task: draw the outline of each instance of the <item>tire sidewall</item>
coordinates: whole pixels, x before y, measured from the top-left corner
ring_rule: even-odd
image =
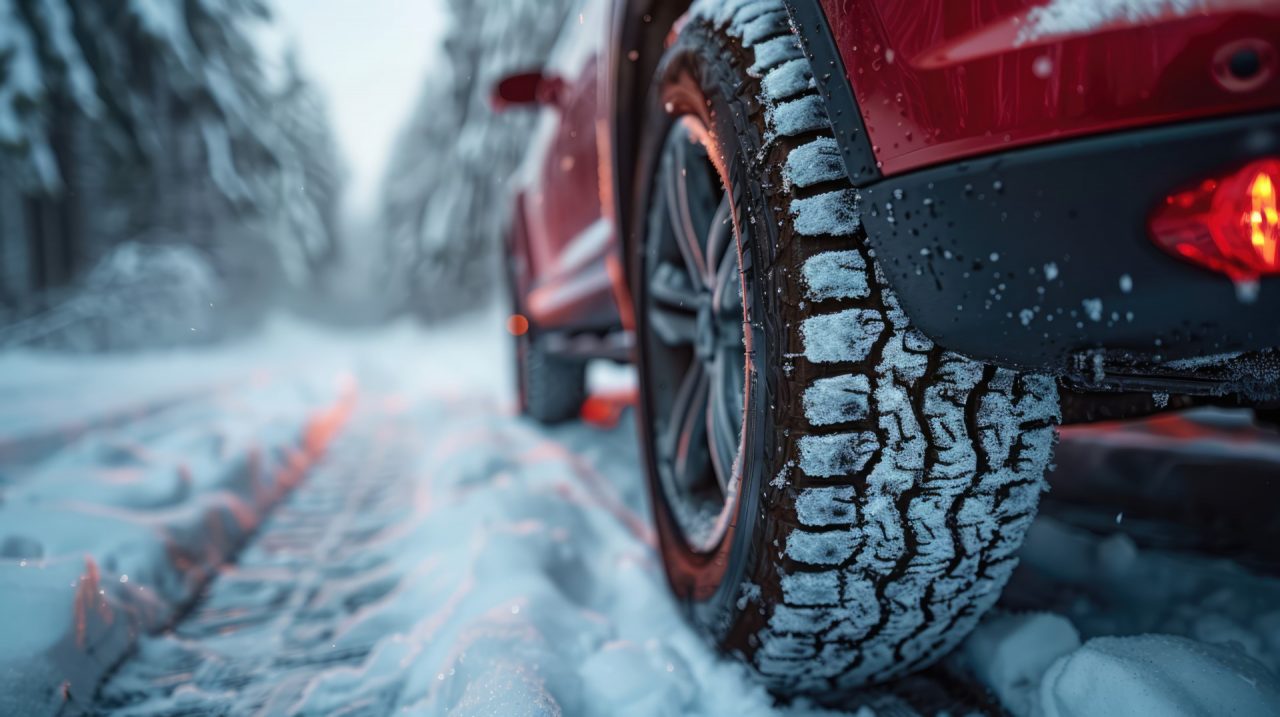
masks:
[[[637,190],[631,281],[637,309],[637,355],[640,377],[639,426],[655,521],[669,583],[697,626],[722,644],[738,629],[749,602],[746,584],[766,549],[768,526],[762,501],[773,461],[774,418],[769,408],[775,400],[781,355],[770,298],[771,277],[759,267],[767,267],[778,235],[752,161],[763,140],[749,115],[752,110],[726,90],[734,86],[734,69],[720,61],[713,49],[698,44],[685,33],[670,47],[651,88],[642,134]],[[665,140],[676,122],[684,115],[693,117],[709,131],[708,153],[729,188],[733,208],[735,237],[746,287],[744,299],[750,321],[749,365],[745,377],[748,397],[744,420],[745,448],[735,498],[736,504],[721,542],[709,553],[690,548],[661,484],[654,447],[653,416],[646,385],[646,254],[652,217],[652,189],[660,170]]]

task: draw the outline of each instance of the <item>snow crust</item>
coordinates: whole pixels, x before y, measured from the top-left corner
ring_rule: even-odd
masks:
[[[770,69],[790,60],[803,57],[798,41],[794,35],[783,35],[754,46],[755,62],[748,70],[749,74],[756,77],[760,77]]]
[[[868,414],[871,388],[869,379],[863,375],[846,375],[830,378],[817,380],[805,391],[804,402],[806,417],[812,425],[823,426],[859,420]]]
[[[328,445],[354,389],[329,372],[297,370],[284,383],[242,381],[210,391],[204,370],[218,370],[215,362],[193,362],[183,381],[170,379],[169,389],[178,394],[202,393],[203,400],[169,403],[155,396],[153,406],[139,404],[130,387],[149,383],[145,361],[125,380],[109,368],[99,374],[93,363],[80,361],[73,368],[79,382],[112,377],[115,400],[79,404],[73,420],[55,432],[62,444],[46,450],[25,451],[24,418],[10,413],[29,405],[21,400],[1,406],[0,469],[0,635],[0,714],[51,714],[67,698],[83,704],[92,696],[98,681],[142,634],[165,625],[250,535],[270,507],[295,485]],[[132,415],[103,422],[95,415],[120,416],[111,406],[131,408]],[[3,383],[22,385],[26,375],[10,373]]]
[[[194,573],[175,570],[163,535],[193,555],[237,539],[243,486],[223,470],[256,441],[265,461],[288,461],[290,454],[267,447],[296,445],[298,417],[337,398],[334,374],[352,370],[360,387],[355,411],[323,470],[342,483],[363,467],[385,492],[380,504],[356,511],[317,595],[316,614],[348,604],[360,607],[334,616],[334,652],[369,649],[358,662],[308,671],[293,688],[271,667],[258,679],[291,696],[298,714],[331,714],[354,704],[378,704],[403,714],[835,715],[801,703],[777,707],[743,667],[715,656],[670,598],[650,531],[630,421],[609,432],[580,425],[545,431],[510,415],[510,387],[493,381],[507,359],[505,336],[462,327],[429,340],[399,329],[308,343],[304,334],[250,353],[171,354],[171,372],[204,379],[240,368],[268,374],[246,389],[189,401],[145,419],[83,436],[29,464],[0,461],[7,504],[0,508],[0,613],[6,640],[0,642],[0,713],[56,712],[63,677],[78,700],[132,639],[126,630],[154,627],[200,582]],[[1280,585],[1246,575],[1235,565],[1144,550],[1122,536],[1097,537],[1041,517],[1020,555],[1027,572],[1048,575],[1065,602],[1051,613],[1003,613],[990,616],[963,647],[964,664],[1017,716],[1273,713],[1280,651]],[[885,472],[868,482],[865,512],[855,510],[855,487],[809,483],[796,497],[797,533],[776,549],[812,568],[779,576],[788,607],[773,614],[761,664],[778,671],[804,664],[813,675],[834,674],[850,653],[834,648],[810,663],[814,629],[855,642],[881,617],[875,586],[866,578],[906,535],[888,518],[901,473]],[[156,693],[123,715],[236,712],[250,697],[210,686],[233,656],[268,654],[286,633],[237,628],[200,645],[171,635],[144,639],[138,660],[194,668],[188,686],[162,695],[146,673],[125,667],[107,691]],[[130,405],[153,374],[178,388],[181,376],[164,377],[159,356],[133,364],[113,360],[65,360],[44,365],[21,356],[0,356],[0,369],[24,369],[42,394],[86,385],[68,379],[77,372],[113,385],[122,395],[85,404],[99,411]],[[906,332],[889,349],[897,375],[909,377],[924,340]],[[967,477],[973,458],[961,445],[943,445],[933,485],[947,486],[943,463]],[[952,387],[974,386],[981,377],[962,362],[942,363]],[[95,657],[69,662],[60,651],[75,645],[79,615]],[[368,437],[391,436],[398,448],[376,465]],[[912,525],[927,525],[937,501],[923,498],[911,511]],[[945,392],[928,396],[930,420],[946,421]],[[908,611],[883,628],[895,632],[916,630],[919,620]],[[984,447],[998,461],[1013,445],[986,436]],[[894,448],[896,466],[915,465],[915,449]],[[243,560],[264,560],[270,551],[256,545]],[[748,610],[760,594],[743,585]],[[838,442],[816,452],[841,454]],[[174,466],[188,462],[190,481]],[[934,589],[957,589],[945,578]]]
[[[840,312],[814,316],[804,320],[802,327],[806,358],[816,363],[858,362],[866,358],[885,326],[878,311],[866,309],[850,309]]]
[[[815,477],[830,477],[854,473],[864,468],[879,445],[877,437],[871,432],[806,436],[801,439],[800,444],[801,457],[800,467],[807,475]]]
[[[773,132],[778,135],[789,137],[829,127],[825,106],[818,95],[808,95],[799,99],[784,102],[768,107],[767,111],[769,124]]]
[[[833,137],[821,137],[792,151],[783,172],[785,180],[794,187],[807,188],[821,183],[845,179],[846,174],[839,148]]]
[[[766,98],[776,103],[816,87],[809,64],[805,59],[793,59],[776,68],[762,79],[762,85]]]
[[[818,301],[830,299],[855,298],[866,298],[870,293],[867,278],[866,263],[860,252],[853,250],[846,251],[823,252],[810,257],[803,266],[803,274],[807,290],[806,294],[811,300]]]
[[[859,535],[852,531],[833,533],[813,533],[802,531],[794,531],[787,538],[786,555],[793,560],[812,565],[839,565],[850,559],[855,551],[860,545]],[[779,633],[810,633],[823,629],[830,624],[816,625],[813,620],[806,619],[806,614],[796,612],[784,606],[776,606],[770,622],[771,629]]]
[[[857,231],[861,225],[859,210],[859,196],[854,190],[848,189],[793,200],[791,209],[794,219],[794,230],[799,236],[814,237],[826,235],[837,236],[849,235]]]
[[[789,30],[789,20],[786,11],[781,9],[775,9],[763,13],[741,24],[742,41],[745,45],[753,46],[758,44],[772,36]]]
[[[836,486],[834,487],[812,488],[804,490],[797,499],[796,506],[797,517],[802,525],[814,527],[823,527],[835,525],[851,525],[857,522],[856,495],[852,486]]]
[[[1097,638],[1054,663],[1041,682],[1037,717],[1094,717],[1102,715],[1161,715],[1165,717],[1191,717],[1199,715],[1262,716],[1280,714],[1280,686],[1271,672],[1235,649],[1168,635],[1144,635],[1140,636]]]

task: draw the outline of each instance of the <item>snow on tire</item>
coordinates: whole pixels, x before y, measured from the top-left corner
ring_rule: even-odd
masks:
[[[989,367],[941,349],[912,327],[866,246],[856,191],[847,179],[814,77],[780,0],[698,1],[669,56],[677,55],[712,93],[721,93],[737,127],[739,151],[720,154],[739,158],[752,186],[741,193],[752,205],[753,242],[762,242],[761,295],[776,315],[751,319],[772,333],[759,363],[780,369],[761,372],[772,414],[765,444],[746,447],[764,456],[763,480],[742,487],[759,495],[757,515],[740,517],[739,523],[755,521],[753,546],[745,557],[737,599],[698,621],[728,651],[738,653],[778,692],[832,695],[897,677],[928,665],[956,646],[997,598],[1016,562],[1015,552],[1034,516],[1052,453],[1060,412],[1054,379]]]

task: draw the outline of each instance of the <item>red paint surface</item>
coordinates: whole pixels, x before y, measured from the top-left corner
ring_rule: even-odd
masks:
[[[554,85],[558,90],[540,106],[509,110],[540,113],[538,127],[528,136],[528,149],[518,186],[515,223],[523,235],[512,248],[522,260],[518,278],[525,291],[563,270],[565,253],[573,241],[607,213],[602,182],[611,171],[600,148],[606,125],[601,122],[606,105],[601,102],[603,86],[610,74],[606,54],[612,24],[607,2],[590,2],[571,15],[542,71],[544,81]]]
[[[638,399],[638,391],[634,388],[604,392],[594,393],[586,399],[581,409],[580,416],[584,422],[602,430],[612,430],[618,426],[625,411],[630,408],[634,407]]]
[[[542,278],[556,267],[559,258],[570,242],[603,215],[599,187],[600,163],[596,133],[598,86],[597,60],[594,53],[581,68],[565,68],[573,76],[558,78],[564,88],[555,107],[542,111],[555,113],[554,128],[540,130],[533,153],[538,165],[538,181],[528,194],[524,208],[532,255],[533,280]]]
[[[1015,42],[1028,12],[1045,0],[823,0],[823,5],[860,106],[882,171],[887,175],[1015,147],[1134,127],[1280,107],[1280,73],[1273,71],[1256,87],[1228,89],[1220,78],[1223,50],[1243,41],[1259,41],[1273,50],[1280,41],[1280,3],[1273,0],[1216,0],[1213,11],[1179,17],[1171,14],[1144,24],[1118,22],[1081,34]]]

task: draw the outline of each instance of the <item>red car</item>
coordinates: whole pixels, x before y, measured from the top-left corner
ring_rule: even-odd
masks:
[[[584,360],[597,355],[636,361],[639,378],[639,428],[666,570],[692,621],[727,652],[740,656],[778,693],[839,693],[923,668],[955,647],[999,596],[1044,489],[1058,424],[1132,417],[1203,404],[1274,408],[1280,393],[1280,237],[1276,192],[1280,181],[1280,2],[1273,0],[773,0],[587,0],[573,14],[549,67],[502,81],[496,103],[545,106],[517,197],[509,248],[522,409],[541,422],[573,418],[584,397]]]

